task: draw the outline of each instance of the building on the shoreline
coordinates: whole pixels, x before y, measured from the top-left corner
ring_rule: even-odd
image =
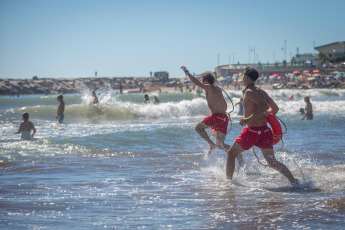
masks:
[[[163,82],[165,82],[169,81],[169,73],[165,71],[161,71],[159,72],[154,72],[154,78],[159,80]]]
[[[317,54],[307,53],[303,53],[305,54],[296,54],[296,57],[293,58],[294,62],[301,63],[299,62],[306,63],[311,63],[319,58],[319,55]]]
[[[338,41],[340,42],[336,42],[320,46],[314,48],[319,52],[324,54],[331,58],[337,57],[343,55],[345,55],[345,41]]]

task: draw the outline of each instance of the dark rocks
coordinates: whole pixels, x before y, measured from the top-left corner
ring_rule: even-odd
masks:
[[[96,90],[103,87],[108,86],[114,90],[139,88],[143,85],[153,86],[153,82],[155,82],[155,86],[157,81],[151,78],[141,77],[136,78],[132,77],[106,77],[102,78],[80,78],[76,79],[50,78],[20,79],[0,79],[0,95],[9,95],[12,86],[16,94],[40,94],[77,93],[81,92],[83,88],[87,87],[91,90]],[[164,82],[161,82],[160,85],[164,85]]]

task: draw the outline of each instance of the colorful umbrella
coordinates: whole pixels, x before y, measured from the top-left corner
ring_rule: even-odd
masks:
[[[301,72],[299,71],[294,71],[293,74],[301,74]]]
[[[314,77],[310,77],[306,79],[309,81],[316,80],[316,78]]]
[[[345,73],[341,72],[338,72],[336,75],[336,77],[345,77]]]
[[[305,79],[301,76],[296,80],[300,81],[304,81]]]
[[[186,80],[182,83],[185,84],[189,84],[190,82],[190,80]]]
[[[320,70],[314,70],[313,73],[320,73]]]

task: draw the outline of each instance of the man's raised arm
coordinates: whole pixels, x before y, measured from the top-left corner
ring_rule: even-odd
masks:
[[[206,85],[201,82],[187,70],[185,66],[182,66],[181,68],[193,83],[198,86],[204,89],[208,88],[207,87]]]

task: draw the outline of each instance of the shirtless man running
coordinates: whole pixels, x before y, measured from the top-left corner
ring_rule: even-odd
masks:
[[[204,72],[202,75],[202,83],[196,77],[189,73],[189,72],[184,65],[180,68],[187,74],[189,78],[193,83],[206,91],[206,98],[208,106],[212,114],[204,119],[198,123],[195,127],[196,132],[208,143],[210,147],[208,153],[209,154],[217,147],[222,150],[227,151],[230,146],[224,143],[225,138],[227,133],[227,128],[229,120],[227,113],[226,115],[227,106],[226,102],[223,96],[222,91],[218,87],[213,84],[215,80],[212,72]],[[204,129],[211,128],[215,130],[216,144],[212,141]],[[243,165],[243,159],[241,155],[238,159],[240,165]]]
[[[243,99],[244,118],[240,119],[240,126],[247,126],[233,144],[227,153],[226,174],[227,178],[232,179],[235,169],[235,158],[239,156],[243,152],[249,149],[255,145],[260,148],[263,155],[269,166],[279,172],[287,178],[294,187],[299,186],[299,182],[294,177],[288,168],[282,163],[276,160],[275,157],[273,147],[273,135],[270,128],[267,125],[265,117],[266,117],[266,113],[272,113],[274,116],[279,110],[278,106],[270,96],[264,91],[258,88],[254,84],[257,79],[258,79],[259,75],[258,71],[252,67],[246,67],[244,71],[243,83],[245,87]]]

